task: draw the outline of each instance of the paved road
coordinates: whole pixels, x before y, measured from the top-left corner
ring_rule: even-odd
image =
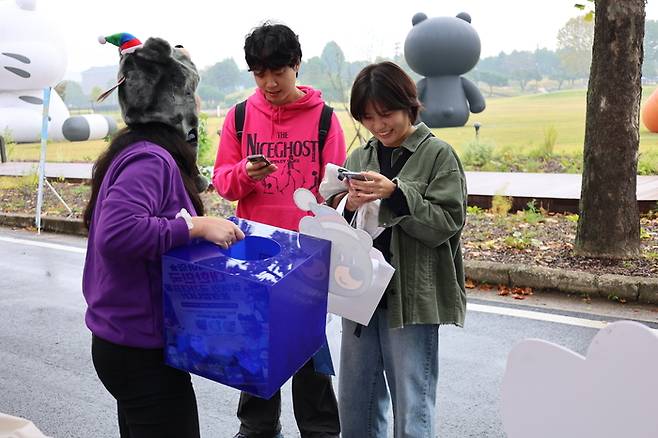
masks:
[[[118,436],[114,417],[115,405],[95,376],[89,353],[90,335],[83,322],[85,305],[80,290],[85,241],[80,238],[52,235],[35,236],[31,233],[0,229],[0,380],[0,411],[29,418],[44,432],[55,437],[101,438]],[[480,300],[485,294],[479,294],[468,314],[466,329],[447,327],[441,329],[440,343],[439,436],[444,438],[485,437],[503,437],[498,410],[498,396],[507,354],[515,343],[524,338],[535,337],[555,342],[583,354],[597,329],[499,314],[508,311],[509,303],[492,303]],[[199,402],[202,435],[209,438],[230,437],[238,427],[234,414],[238,396],[237,391],[195,376],[194,382]],[[290,390],[288,384],[284,389],[283,426],[286,436],[298,436],[291,410]],[[589,320],[600,317],[585,315]],[[39,246],[28,245],[37,241]]]

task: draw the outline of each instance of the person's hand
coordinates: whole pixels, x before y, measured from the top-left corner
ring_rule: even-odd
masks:
[[[358,210],[362,205],[368,202],[366,198],[356,188],[350,184],[349,189],[347,193],[347,200],[345,205],[345,209],[351,212]]]
[[[248,176],[254,180],[259,181],[263,179],[278,169],[278,167],[274,164],[267,165],[266,163],[261,161],[254,163],[247,161],[246,164],[246,171]]]
[[[350,188],[346,208],[351,211],[354,211],[364,204],[379,199],[385,199],[390,197],[397,187],[395,183],[386,177],[376,172],[369,171],[361,173],[367,178],[367,181],[362,181],[352,178],[349,180]]]
[[[240,240],[244,239],[245,235],[237,225],[230,221],[222,218],[203,216],[192,217],[193,228],[190,230],[192,238],[198,237],[203,238],[226,249],[231,245]]]

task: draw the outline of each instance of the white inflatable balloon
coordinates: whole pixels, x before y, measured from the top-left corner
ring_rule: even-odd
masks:
[[[35,142],[40,139],[42,115],[43,89],[49,86],[53,87],[63,79],[66,70],[67,58],[64,40],[49,20],[37,12],[36,0],[0,0],[0,136],[7,132],[15,142]],[[49,117],[49,139],[57,141],[66,140],[78,141],[104,137],[116,129],[115,121],[97,114],[70,117],[68,110],[59,95],[53,91],[50,98]]]

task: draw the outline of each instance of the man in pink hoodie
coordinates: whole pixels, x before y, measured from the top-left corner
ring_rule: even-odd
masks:
[[[320,120],[325,105],[320,91],[309,87],[295,85],[303,54],[297,36],[288,26],[266,23],[252,31],[245,41],[245,58],[258,89],[246,101],[242,130],[236,126],[236,106],[229,110],[223,125],[218,153],[214,169],[213,184],[220,195],[226,199],[238,201],[236,216],[291,230],[297,230],[300,218],[308,214],[295,207],[293,192],[300,187],[310,189],[321,202],[318,190],[327,162],[342,165],[347,155],[343,131],[335,114],[331,114],[331,123],[322,147],[319,136]],[[337,404],[330,377],[316,372],[311,360],[293,376],[293,404],[297,423],[302,438],[323,438],[338,437],[340,431]],[[268,401],[245,393],[241,394],[237,415],[241,422],[240,430],[234,438],[272,438],[281,436],[279,391]],[[258,154],[264,155],[268,161],[250,162],[246,157]]]

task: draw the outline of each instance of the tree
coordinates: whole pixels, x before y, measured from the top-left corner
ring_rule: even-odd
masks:
[[[93,111],[95,111],[95,106],[97,101],[99,97],[103,92],[103,90],[99,87],[98,86],[94,86],[91,91],[89,97],[92,110]]]
[[[65,101],[66,97],[67,81],[63,81],[59,83],[54,87],[54,91],[60,96],[63,101]]]
[[[326,66],[320,57],[315,56],[303,62],[299,74],[299,82],[303,84],[312,86],[325,92],[329,92],[331,86],[326,71]]]
[[[330,88],[323,90],[326,94],[326,98],[332,101],[345,102],[347,98],[347,89],[350,84],[346,84],[345,75],[345,57],[343,52],[336,42],[330,41],[325,46],[320,57],[324,65],[324,70],[329,80]]]
[[[345,111],[349,115],[351,123],[355,130],[355,135],[347,146],[348,153],[353,145],[358,145],[365,141],[365,136],[361,133],[362,125],[358,124],[351,115],[348,104],[348,97],[350,86],[354,78],[360,69],[356,71],[351,64],[345,62],[345,58],[342,49],[333,40],[325,45],[320,57],[324,66],[325,75],[329,82],[330,86],[328,95],[328,99],[339,104]],[[354,76],[348,76],[348,73],[354,73]]]
[[[489,88],[489,96],[493,96],[493,86],[504,86],[508,85],[508,78],[501,74],[495,72],[485,71],[478,71],[477,77],[479,81],[484,82]]]
[[[528,83],[531,81],[537,81],[541,79],[534,54],[528,51],[513,51],[510,55],[506,57],[504,64],[508,71],[511,79],[518,81],[521,91],[524,92]]]
[[[67,80],[62,82],[55,88],[58,93],[62,98],[66,105],[70,107],[83,107],[87,105],[88,99],[85,95],[80,84],[74,81]]]
[[[242,75],[235,61],[231,58],[227,58],[214,64],[201,72],[201,80],[199,90],[199,94],[202,99],[214,102],[222,99],[228,94],[236,90],[242,86]]]
[[[587,78],[592,58],[592,52],[593,34],[594,26],[591,20],[587,20],[582,17],[573,17],[558,31],[557,42],[558,54],[562,68],[569,76],[578,79]]]
[[[578,255],[607,258],[624,258],[638,256],[640,248],[640,229],[639,210],[636,198],[637,168],[637,156],[639,144],[639,124],[645,12],[645,0],[595,0],[594,31],[592,58],[588,88],[581,200],[575,250]]]
[[[562,88],[564,81],[570,79],[567,74],[562,68],[560,62],[560,58],[556,52],[545,48],[535,50],[534,54],[538,71],[540,75],[558,82],[558,91]]]

